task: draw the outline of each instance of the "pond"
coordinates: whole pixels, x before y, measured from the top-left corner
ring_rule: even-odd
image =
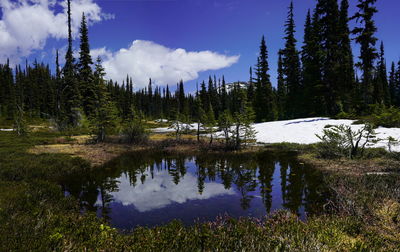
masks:
[[[266,152],[256,154],[200,155],[196,156],[174,155],[167,155],[160,153],[139,152],[137,153],[125,154],[113,160],[102,167],[87,174],[78,174],[64,179],[61,183],[66,195],[72,195],[79,199],[84,210],[96,212],[99,217],[104,218],[114,227],[124,230],[132,229],[137,226],[146,226],[150,227],[165,224],[175,219],[179,220],[188,225],[198,222],[215,220],[219,216],[227,215],[238,218],[243,216],[261,218],[278,209],[288,209],[304,220],[307,215],[320,212],[326,199],[326,189],[323,184],[321,174],[312,168],[297,161],[293,153],[277,154]]]

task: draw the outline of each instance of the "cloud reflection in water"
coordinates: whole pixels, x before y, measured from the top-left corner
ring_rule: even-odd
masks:
[[[189,200],[201,200],[210,198],[221,195],[232,195],[236,193],[232,188],[227,190],[223,185],[213,182],[206,182],[204,190],[200,195],[197,186],[197,179],[192,173],[187,173],[176,186],[170,175],[165,171],[154,171],[154,179],[146,179],[146,180],[143,184],[139,183],[134,187],[131,184],[127,175],[122,175],[119,179],[119,191],[111,193],[115,202],[118,202],[125,206],[134,205],[137,210],[141,212],[145,212],[157,209],[160,209],[172,203],[184,203]],[[150,178],[150,172],[145,173],[147,178]],[[137,180],[140,181],[140,173]]]

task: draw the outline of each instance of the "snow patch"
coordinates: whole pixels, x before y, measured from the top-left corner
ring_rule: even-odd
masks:
[[[0,131],[9,132],[14,131],[14,129],[0,129]]]
[[[352,120],[346,120],[342,119],[338,120],[328,118],[318,117],[316,118],[307,118],[291,120],[270,122],[254,124],[254,127],[257,132],[256,137],[257,142],[264,143],[280,143],[285,142],[303,144],[312,144],[320,141],[316,135],[322,135],[325,128],[329,125],[334,126],[343,124],[346,125],[351,126],[352,130],[358,130],[365,126],[363,124],[351,125],[355,122]],[[400,139],[400,128],[388,128],[380,127],[376,129],[377,139],[384,139],[371,147],[382,147],[387,148],[387,138],[390,136],[396,139]],[[393,151],[400,151],[400,146],[393,147]]]

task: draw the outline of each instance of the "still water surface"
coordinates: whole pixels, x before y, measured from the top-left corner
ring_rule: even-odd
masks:
[[[113,160],[101,168],[86,174],[80,174],[66,178],[62,183],[66,195],[72,195],[79,199],[84,210],[96,212],[98,216],[109,221],[112,226],[122,229],[130,229],[139,226],[154,226],[164,224],[177,219],[188,225],[196,222],[214,220],[217,216],[226,215],[237,217],[245,216],[261,218],[278,209],[287,209],[305,219],[307,215],[319,212],[326,199],[326,190],[321,181],[321,174],[296,160],[293,154],[274,154],[267,152],[255,155],[201,155],[197,156],[169,155],[157,153],[136,153],[123,155]]]

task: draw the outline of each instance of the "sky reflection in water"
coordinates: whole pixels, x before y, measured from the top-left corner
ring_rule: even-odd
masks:
[[[154,226],[164,224],[176,218],[189,225],[197,221],[205,221],[214,220],[217,216],[226,214],[233,217],[250,216],[259,218],[279,209],[288,209],[304,219],[307,214],[319,212],[326,199],[326,190],[321,182],[321,175],[314,170],[300,163],[291,154],[272,154],[267,152],[255,155],[203,155],[195,157],[179,156],[168,156],[157,153],[145,153],[127,154],[113,160],[104,166],[88,174],[67,178],[61,182],[65,191],[79,199],[84,209],[97,212],[98,216],[110,222],[112,226],[123,229],[130,229],[136,226]]]

